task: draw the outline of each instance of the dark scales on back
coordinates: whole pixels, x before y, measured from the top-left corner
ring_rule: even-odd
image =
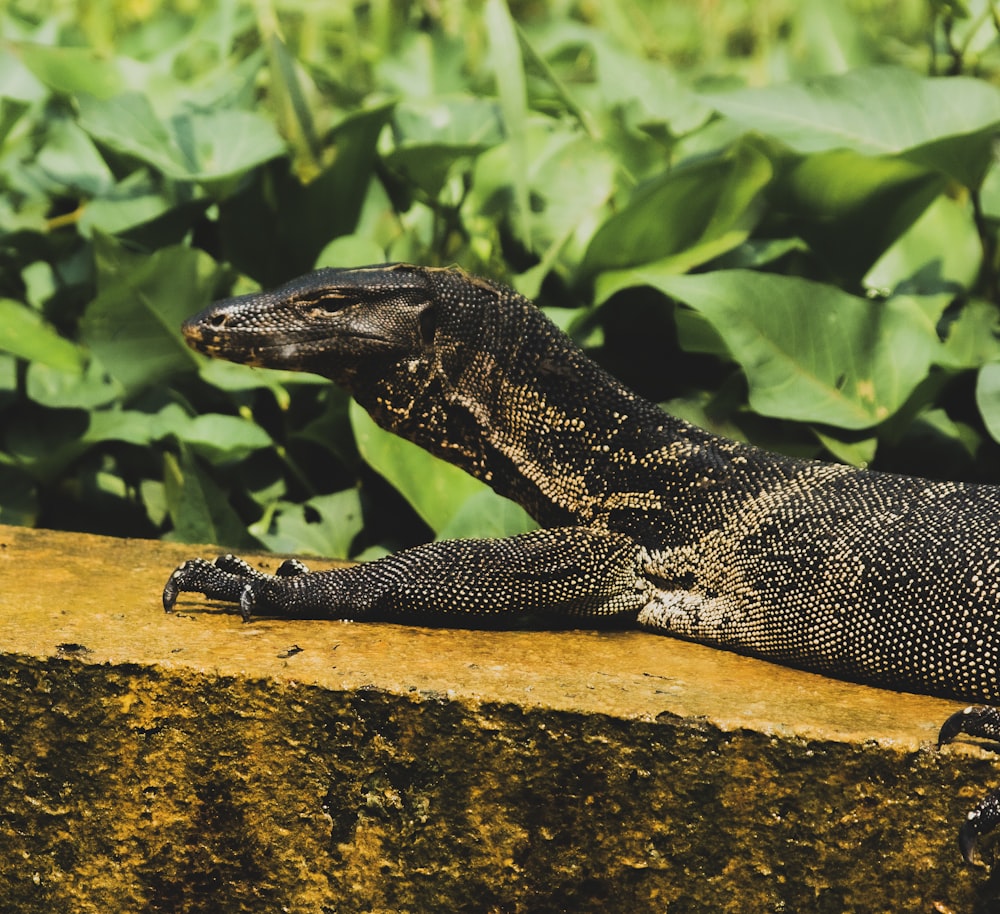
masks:
[[[188,561],[171,575],[162,598],[168,611],[186,590],[238,604],[244,620],[255,612],[285,617],[429,622],[530,612],[630,621],[645,628],[844,678],[892,688],[981,701],[1000,700],[1000,487],[918,479],[788,458],[711,434],[660,411],[597,366],[527,300],[511,290],[457,270],[386,265],[344,270],[321,270],[272,291],[221,301],[185,322],[184,334],[194,349],[244,364],[316,372],[346,388],[381,426],[456,464],[523,506],[544,529],[506,539],[429,543],[351,568],[312,573],[292,561],[271,577],[232,557]],[[1000,821],[1000,802],[992,796],[978,806],[963,828],[963,853],[972,856],[976,837]],[[945,742],[962,731],[988,737],[997,731],[997,718],[979,712],[955,716],[941,733]]]

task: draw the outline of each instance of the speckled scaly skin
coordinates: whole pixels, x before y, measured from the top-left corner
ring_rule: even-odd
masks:
[[[296,563],[269,577],[230,557],[187,562],[171,575],[163,596],[168,610],[184,590],[239,603],[245,619],[253,612],[292,617],[450,621],[532,611],[632,621],[639,626],[843,678],[899,689],[984,701],[1000,699],[1000,488],[912,478],[784,457],[716,436],[662,412],[594,364],[532,304],[512,290],[458,271],[385,264],[357,269],[317,271],[281,288],[219,302],[184,323],[190,345],[210,355],[256,366],[314,371],[345,387],[380,425],[455,463],[523,506],[544,529],[508,539],[435,542],[348,569],[310,574]]]

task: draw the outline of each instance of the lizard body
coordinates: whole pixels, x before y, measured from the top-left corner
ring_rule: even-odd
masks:
[[[712,434],[671,416],[635,394],[589,359],[533,305],[512,290],[461,272],[396,264],[314,273],[274,290],[222,301],[184,323],[189,344],[210,355],[253,365],[318,372],[346,388],[380,425],[455,463],[522,505],[544,529],[508,539],[435,542],[348,569],[310,574],[294,563],[269,577],[232,558],[184,563],[166,584],[164,606],[171,609],[182,590],[238,602],[245,619],[253,612],[316,618],[452,620],[534,611],[631,621],[653,631],[684,637],[835,676],[900,689],[978,700],[1000,698],[1000,553],[996,533],[1000,517],[1000,487],[918,479],[784,457]]]

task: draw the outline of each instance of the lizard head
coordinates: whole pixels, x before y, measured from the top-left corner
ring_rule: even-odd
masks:
[[[358,371],[382,370],[397,361],[416,358],[432,344],[434,329],[434,296],[426,269],[399,264],[343,269],[321,269],[269,291],[248,294],[219,301],[184,322],[181,329],[189,346],[207,355],[249,365],[315,372],[350,388]]]

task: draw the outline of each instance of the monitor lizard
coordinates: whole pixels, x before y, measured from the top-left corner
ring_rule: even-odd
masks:
[[[533,304],[509,288],[455,269],[388,264],[358,268],[320,270],[273,290],[222,300],[183,323],[187,343],[204,354],[250,365],[315,372],[346,388],[379,424],[457,465],[524,507],[542,529],[508,538],[437,541],[352,567],[314,573],[292,560],[268,576],[233,556],[185,561],[168,579],[162,598],[169,612],[182,591],[236,603],[244,620],[256,613],[302,618],[415,621],[496,620],[520,613],[561,614],[583,620],[610,619],[854,681],[981,702],[1000,700],[1000,487],[914,478],[783,456],[710,433],[673,416],[637,395],[592,361]],[[978,836],[1000,824],[1000,797],[991,794],[971,812],[959,835],[963,853],[972,860]],[[988,737],[1000,733],[998,713],[977,708],[954,716],[941,731],[942,744],[962,732]]]

